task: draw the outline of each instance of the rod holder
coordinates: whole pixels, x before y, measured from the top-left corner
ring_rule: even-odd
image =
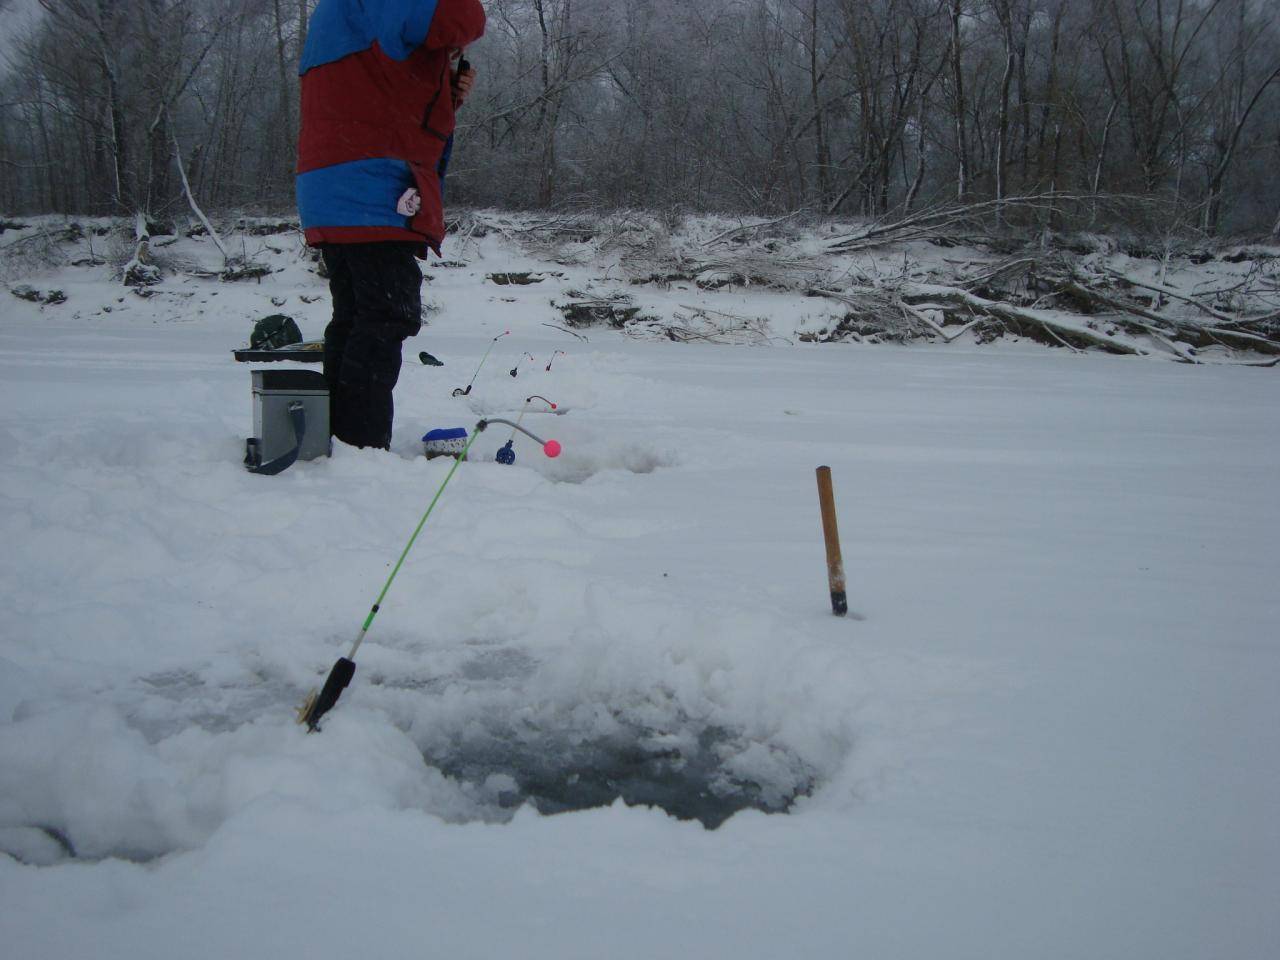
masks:
[[[816,470],[817,483],[827,562],[829,587],[833,614],[839,616],[845,616],[848,610],[845,577],[841,553],[830,467],[820,465]]]

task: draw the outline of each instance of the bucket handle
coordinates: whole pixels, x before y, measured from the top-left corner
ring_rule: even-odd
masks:
[[[292,449],[265,464],[258,462],[259,453],[258,440],[252,439],[248,442],[245,460],[245,465],[250,472],[261,475],[273,476],[285,470],[297,460],[306,430],[305,407],[302,401],[295,400],[290,402],[287,408],[295,436],[295,441]]]

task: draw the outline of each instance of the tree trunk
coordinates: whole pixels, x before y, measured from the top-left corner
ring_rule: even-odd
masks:
[[[814,111],[815,143],[815,158],[817,170],[818,194],[819,205],[824,207],[828,201],[830,190],[828,178],[830,161],[829,149],[827,145],[820,89],[821,78],[818,67],[818,16],[819,4],[818,0],[812,0],[810,12],[809,65],[811,103]]]
[[[1047,89],[1040,111],[1040,126],[1037,135],[1037,183],[1042,186],[1044,182],[1046,161],[1045,146],[1051,112],[1057,108],[1059,80],[1059,56],[1062,21],[1067,2],[1062,2],[1055,13],[1051,33],[1047,85]]]
[[[1091,188],[1094,197],[1093,206],[1093,217],[1096,218],[1097,212],[1097,201],[1113,118],[1119,105],[1119,100],[1114,100],[1109,110],[1104,124],[1101,143],[1098,149]],[[1055,181],[1057,162],[1055,149]]]
[[[921,97],[919,113],[917,120],[917,141],[916,145],[917,157],[917,164],[915,174],[912,180],[904,201],[904,209],[909,212],[912,208],[924,180],[926,170],[925,137],[925,98],[928,90],[927,86],[925,92]]]
[[[296,135],[293,106],[295,94],[290,69],[283,19],[281,12],[280,0],[273,0],[278,73],[279,121],[277,128],[278,156],[276,165],[278,181],[282,187],[289,182],[293,166],[292,160],[296,147]]]
[[[997,124],[997,135],[995,165],[995,199],[1003,199],[1006,192],[1006,159],[1008,154],[1009,114],[1009,101],[1015,63],[1012,23],[1012,16],[1009,0],[997,0],[995,7],[1002,29],[1005,57],[1002,75]]]
[[[542,94],[539,99],[536,129],[542,139],[538,180],[538,203],[542,206],[550,206],[554,194],[555,180],[553,170],[555,162],[555,137],[556,113],[550,101],[552,96],[551,83],[553,44],[547,19],[546,0],[532,0],[537,14],[540,33],[540,71]]]
[[[963,14],[963,0],[951,0],[950,13],[951,31],[950,50],[953,78],[953,117],[955,126],[957,158],[957,197],[962,203],[967,196],[969,185],[968,149],[966,131],[966,107],[963,78],[963,70],[960,25]]]
[[[1216,233],[1219,226],[1223,185],[1234,156],[1243,129],[1255,107],[1266,89],[1280,78],[1280,64],[1261,82],[1248,103],[1242,109],[1226,143],[1220,147],[1221,156],[1211,175],[1207,189],[1206,216],[1205,228],[1211,233]]]

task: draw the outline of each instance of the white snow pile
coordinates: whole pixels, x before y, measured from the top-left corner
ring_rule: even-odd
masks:
[[[0,937],[13,957],[321,956],[722,957],[1267,957],[1280,941],[1280,631],[1279,381],[1275,370],[1079,353],[1014,338],[886,345],[819,341],[818,300],[756,283],[626,283],[621,248],[590,240],[552,261],[495,215],[425,267],[426,326],[405,348],[391,451],[344,447],[266,478],[241,465],[252,416],[250,364],[232,360],[257,318],[282,311],[318,339],[329,314],[326,284],[292,231],[234,236],[262,279],[224,282],[207,238],[152,237],[161,282],[137,290],[120,285],[118,269],[135,251],[88,223],[10,261],[0,294],[0,785]],[[564,446],[556,460],[499,424],[485,429],[453,476],[373,620],[353,682],[315,735],[295,723],[295,710],[349,646],[453,460],[423,457],[423,433],[506,418]],[[831,616],[814,473],[832,467],[852,614]],[[569,300],[637,312],[616,325],[571,326],[562,307]],[[919,249],[913,272],[942,271],[955,248]],[[515,464],[494,460],[511,438]]]

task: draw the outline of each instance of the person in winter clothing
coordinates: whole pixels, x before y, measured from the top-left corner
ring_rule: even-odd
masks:
[[[393,416],[392,393],[399,374],[403,340],[421,329],[421,271],[417,262],[430,248],[438,254],[445,235],[442,185],[452,145],[455,111],[469,92],[475,73],[454,65],[463,48],[483,35],[485,16],[480,0],[320,0],[311,18],[301,60],[301,114],[296,185],[298,208],[307,244],[320,248],[329,275],[334,314],[325,331],[324,372],[330,388],[330,421],[335,438],[357,446],[389,447]]]

